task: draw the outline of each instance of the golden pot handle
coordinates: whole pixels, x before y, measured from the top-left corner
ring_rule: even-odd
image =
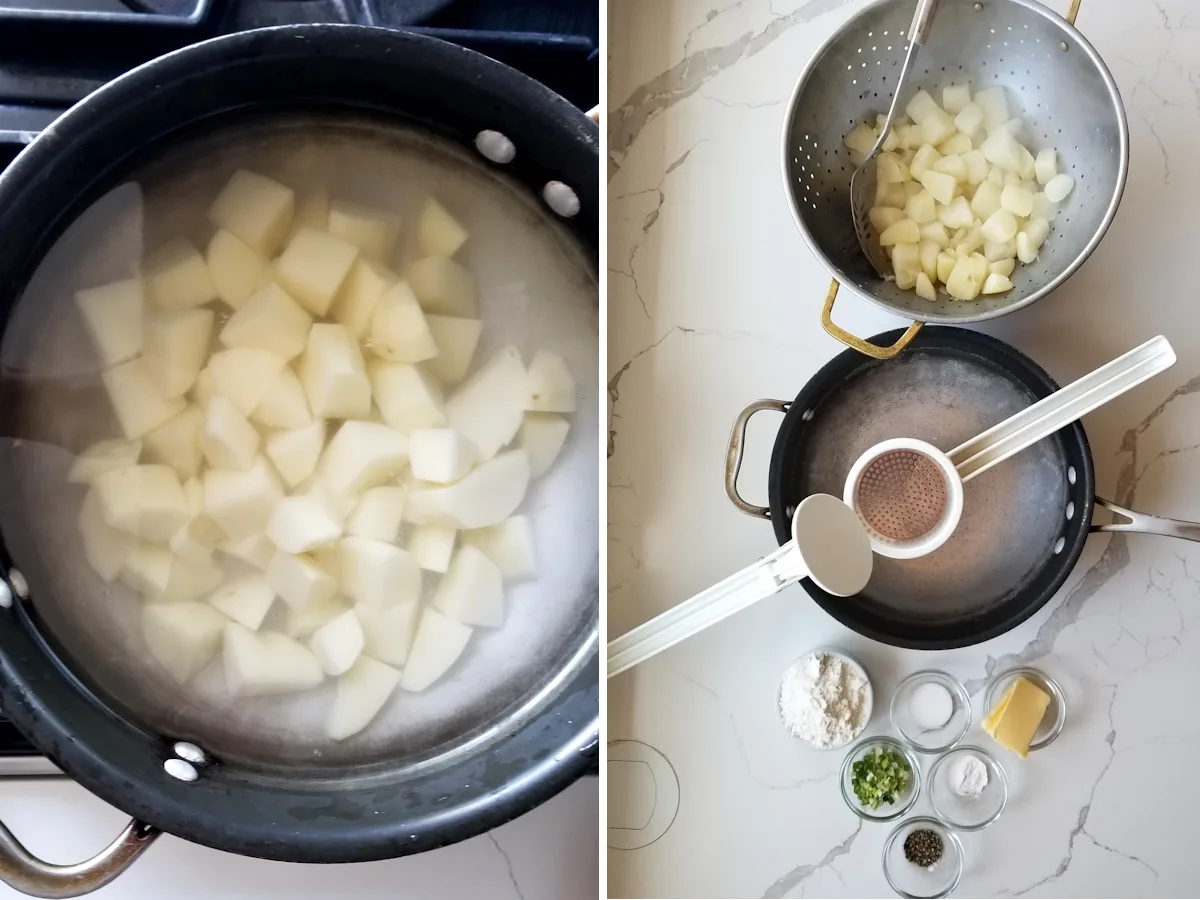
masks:
[[[887,347],[880,347],[846,331],[832,321],[831,314],[839,286],[838,280],[834,279],[827,294],[821,318],[821,322],[826,332],[840,342],[851,348],[872,358],[884,360],[893,358],[904,350],[921,329],[924,323],[917,321],[912,322],[904,333],[899,337],[895,343]]]
[[[745,406],[738,415],[731,431],[727,448],[725,467],[725,489],[728,498],[738,510],[748,515],[768,519],[772,518],[769,507],[756,506],[743,499],[738,492],[737,481],[742,462],[746,428],[750,419],[756,413],[765,410],[772,410],[785,415],[791,405],[791,401],[782,401],[770,399],[762,399]]]
[[[1082,0],[1071,0],[1067,13],[1064,17],[1067,23],[1071,25],[1074,25]]]
[[[31,854],[11,833],[4,825],[0,823],[0,881],[27,895],[43,898],[73,898],[92,892],[107,884],[127,869],[154,841],[161,834],[157,829],[135,820],[106,848],[90,859],[77,864],[63,865],[47,863]]]

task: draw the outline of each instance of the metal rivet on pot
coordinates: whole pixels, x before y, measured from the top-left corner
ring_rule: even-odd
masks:
[[[16,569],[11,569],[8,574],[8,579],[16,595],[21,599],[27,599],[29,595],[28,583],[22,573]]]
[[[575,216],[580,211],[581,205],[576,192],[564,183],[557,181],[549,181],[543,189],[543,197],[552,210],[561,217],[568,218]]]
[[[1068,50],[1068,46],[1065,41],[1060,41],[1059,45],[1059,49],[1064,52]]]
[[[1068,468],[1067,473],[1067,477],[1070,484],[1073,485],[1075,484],[1077,478],[1076,471],[1073,466]]]
[[[174,744],[173,751],[179,758],[188,762],[199,765],[205,764],[208,760],[203,750],[195,744],[190,742],[181,741]]]
[[[499,132],[491,130],[485,130],[478,133],[475,139],[476,148],[483,156],[494,163],[503,164],[511,162],[515,157],[516,152],[514,143],[506,136]]]
[[[974,11],[979,12],[983,11],[983,7],[982,3],[975,3],[973,6]]]
[[[1060,536],[1055,543],[1053,547],[1053,552],[1055,555],[1060,554],[1065,545],[1065,537]]]
[[[190,763],[182,759],[171,758],[164,762],[164,769],[168,775],[178,780],[185,782],[194,782],[198,779],[199,774],[195,767]]]
[[[0,581],[0,608],[11,608],[13,601],[12,591],[6,583]]]
[[[1066,513],[1066,518],[1068,521],[1072,519],[1075,511],[1075,507],[1073,502],[1068,502],[1065,513]]]

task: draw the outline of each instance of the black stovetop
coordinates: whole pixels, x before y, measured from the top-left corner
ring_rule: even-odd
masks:
[[[371,25],[420,31],[482,52],[543,82],[584,110],[599,103],[599,0],[309,0],[0,0],[0,168],[7,165],[27,143],[66,109],[98,87],[131,68],[164,53],[213,36],[262,26],[326,22]],[[30,755],[35,752],[0,712],[0,758]]]

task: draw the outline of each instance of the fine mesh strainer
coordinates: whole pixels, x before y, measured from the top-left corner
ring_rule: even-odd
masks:
[[[1075,271],[1098,245],[1114,215],[1125,184],[1128,161],[1128,127],[1124,107],[1112,76],[1099,55],[1073,25],[1077,1],[1065,19],[1033,0],[942,0],[906,91],[924,88],[938,97],[944,85],[968,83],[973,90],[998,85],[1005,87],[1012,114],[1025,120],[1029,149],[1057,148],[1062,169],[1076,180],[1037,260],[1013,271],[1013,291],[964,303],[942,295],[931,302],[882,278],[861,251],[850,211],[850,180],[855,168],[843,139],[854,126],[886,112],[907,48],[906,33],[913,15],[913,0],[879,0],[846,21],[812,57],[793,90],[783,136],[783,171],[793,215],[809,247],[834,276],[822,314],[822,325],[837,340],[875,358],[890,358],[904,349],[925,322],[960,324],[994,318],[1031,303],[1053,290]],[[878,347],[834,325],[831,314],[839,283],[886,311],[916,320],[893,346]]]

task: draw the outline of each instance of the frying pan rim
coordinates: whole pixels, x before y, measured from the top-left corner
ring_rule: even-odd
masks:
[[[1049,558],[1038,573],[1057,569],[1050,581],[1037,592],[1028,586],[1008,601],[1013,611],[990,628],[974,630],[957,625],[943,626],[944,634],[921,639],[895,634],[879,626],[870,609],[827,594],[807,578],[800,581],[804,589],[821,608],[841,624],[866,637],[900,648],[926,650],[949,650],[979,644],[1012,630],[1044,607],[1068,579],[1084,549],[1095,504],[1094,467],[1088,439],[1080,421],[1057,432],[1069,454],[1072,449],[1079,458],[1074,487],[1080,498],[1076,503],[1080,526],[1071,530],[1061,552]],[[846,349],[826,363],[800,390],[785,415],[774,442],[768,473],[768,500],[773,530],[780,546],[791,539],[784,500],[781,494],[784,475],[797,430],[804,427],[803,413],[828,399],[851,375],[861,370],[890,364],[870,359],[852,349]],[[1037,385],[1037,391],[1042,397],[1058,389],[1059,385],[1041,366],[1011,345],[990,335],[957,326],[927,325],[903,353],[907,354],[924,349],[983,350],[994,363],[999,355]],[[899,338],[904,329],[894,329],[869,338],[883,347]]]
[[[170,741],[146,735],[70,688],[64,676],[47,676],[56,666],[20,627],[0,628],[0,699],[13,723],[63,771],[104,800],[153,827],[200,844],[248,856],[298,862],[348,862],[392,858],[439,847],[483,833],[535,807],[568,786],[594,763],[599,744],[598,571],[596,606],[589,621],[581,625],[554,679],[562,685],[507,736],[483,752],[435,772],[428,790],[499,773],[499,781],[449,793],[444,803],[428,803],[412,813],[394,796],[412,785],[362,791],[350,786],[312,796],[301,789],[273,794],[279,809],[248,810],[273,798],[265,792],[231,797],[233,781],[223,780],[221,764],[192,785],[161,776],[161,761],[170,756]],[[482,54],[423,35],[362,26],[326,24],[259,29],[211,39],[163,56],[126,73],[70,109],[26,148],[0,177],[0,197],[38,196],[41,191],[22,182],[74,141],[92,137],[105,113],[147,91],[176,87],[194,67],[248,57],[301,38],[329,53],[370,45],[382,54],[403,53],[415,64],[444,72],[446,85],[478,80],[513,106],[536,110],[536,125],[559,145],[575,147],[595,159],[596,183],[575,185],[583,200],[599,187],[598,128],[582,112],[538,82]],[[158,778],[146,778],[147,760],[138,768],[111,753],[121,740],[133,741],[135,731],[141,742],[154,741]],[[571,223],[585,248],[595,252],[599,236],[579,226],[591,219],[589,212]],[[371,816],[370,799],[391,792],[394,815]],[[209,106],[210,114],[234,107],[218,99]],[[13,565],[8,547],[0,544],[5,570]],[[241,803],[246,818],[227,815]],[[185,122],[162,127],[158,139]]]

